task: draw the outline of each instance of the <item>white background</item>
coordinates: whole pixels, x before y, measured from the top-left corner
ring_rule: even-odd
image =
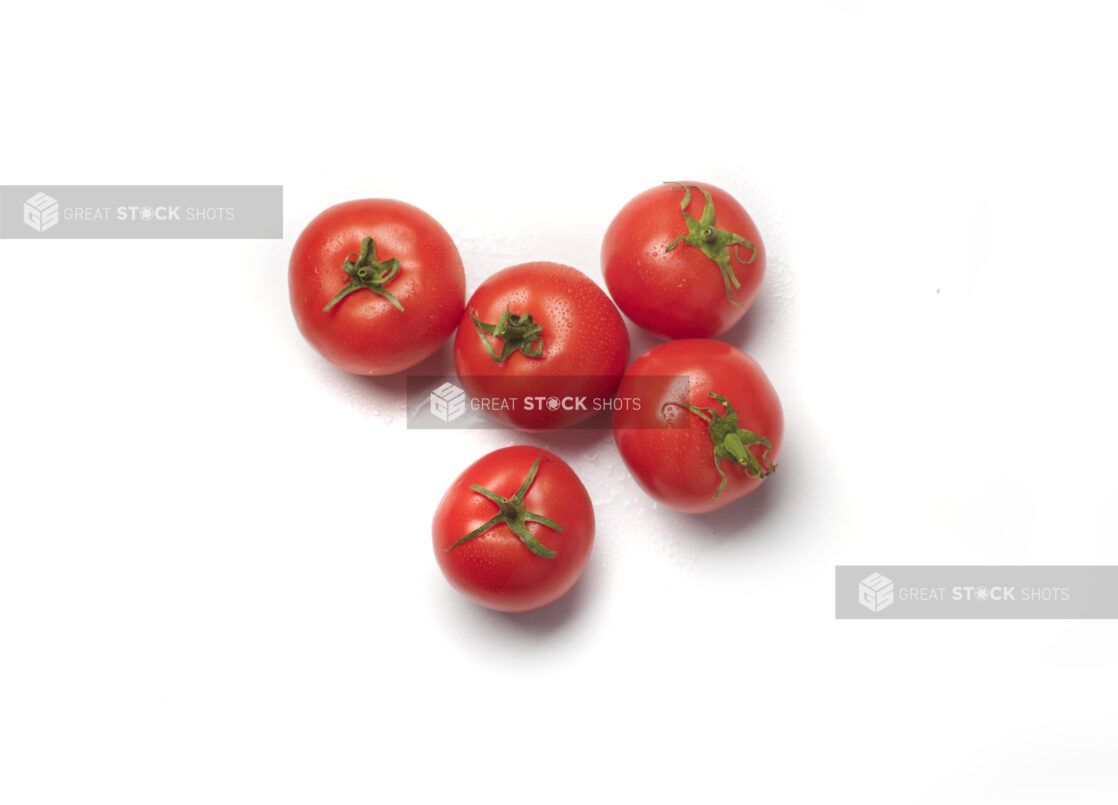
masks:
[[[831,2],[509,5],[141,3],[53,3],[9,6],[0,36],[3,184],[283,183],[286,237],[281,241],[6,241],[0,244],[0,328],[3,368],[0,540],[0,801],[7,803],[332,803],[438,801],[1114,802],[1118,652],[1113,622],[835,622],[835,564],[1118,564],[1114,525],[1116,222],[1115,20],[1109,4]],[[771,257],[760,301],[726,338],[757,357],[782,395],[788,424],[780,472],[750,498],[707,517],[683,516],[654,505],[625,474],[607,431],[524,437],[505,431],[440,433],[404,430],[403,378],[359,379],[335,371],[302,342],[287,307],[286,260],[299,229],[326,205],[358,196],[400,197],[434,214],[458,241],[472,290],[490,271],[531,258],[564,261],[599,279],[599,239],[614,212],[639,190],[675,178],[708,180],[733,192],[756,218]],[[560,452],[591,487],[600,526],[589,568],[574,592],[551,608],[519,617],[488,612],[457,597],[440,576],[430,548],[430,513],[449,480],[485,450],[528,440]],[[445,349],[419,370],[449,368]],[[634,356],[655,341],[635,333]]]

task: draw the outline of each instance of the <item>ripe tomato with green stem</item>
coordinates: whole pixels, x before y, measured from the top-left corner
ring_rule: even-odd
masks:
[[[290,300],[296,322],[304,337],[323,357],[341,369],[355,374],[382,375],[402,371],[425,359],[450,337],[462,312],[465,295],[465,275],[459,252],[446,230],[432,217],[408,203],[386,199],[365,199],[342,203],[329,208],[310,221],[295,243],[289,265]]]
[[[491,452],[466,468],[447,490],[435,511],[432,530],[435,554],[440,567],[450,584],[470,599],[492,609],[514,612],[539,608],[561,597],[574,585],[585,567],[594,541],[595,521],[589,494],[570,466],[551,451],[531,446],[513,446]]]
[[[783,439],[783,412],[777,393],[759,365],[741,350],[718,340],[685,339],[660,344],[633,361],[618,389],[618,399],[636,401],[635,405],[620,407],[614,413],[614,438],[624,462],[641,487],[655,499],[680,512],[701,513],[716,510],[757,489],[775,470]]]
[[[667,338],[706,338],[726,332],[743,316],[758,295],[764,276],[766,261],[765,248],[753,220],[739,202],[723,189],[700,182],[667,183],[643,192],[627,203],[610,223],[603,240],[601,255],[603,274],[609,292],[622,311],[639,326]]]
[[[606,407],[622,377],[629,355],[629,335],[622,317],[605,292],[586,275],[569,266],[551,262],[532,262],[505,268],[486,279],[471,296],[462,315],[454,343],[454,364],[462,387],[473,397],[484,401],[490,414],[500,421],[525,430],[550,430],[574,425]]]

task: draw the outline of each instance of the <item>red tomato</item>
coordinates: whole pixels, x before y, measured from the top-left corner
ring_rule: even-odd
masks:
[[[573,586],[585,568],[593,543],[595,520],[590,497],[575,473],[562,459],[547,450],[529,446],[514,446],[493,451],[468,467],[449,487],[434,513],[433,544],[439,565],[451,585],[474,601],[492,609],[511,612],[531,610],[555,601]]]
[[[658,345],[634,361],[618,389],[618,401],[640,401],[618,408],[614,414],[614,438],[622,457],[635,479],[652,497],[670,507],[685,512],[700,513],[718,509],[756,489],[775,468],[783,437],[783,412],[777,394],[758,364],[743,352],[721,341],[696,339],[673,341]]]
[[[549,430],[569,426],[605,409],[624,372],[629,352],[629,337],[623,319],[611,300],[591,279],[572,267],[550,262],[533,262],[506,268],[489,277],[471,297],[462,316],[454,342],[454,364],[462,386],[473,398],[494,403],[487,410],[500,421],[525,430]]]
[[[384,375],[407,369],[430,355],[449,338],[461,315],[465,294],[465,278],[461,258],[450,236],[433,218],[414,206],[387,198],[350,201],[328,208],[309,223],[295,243],[289,266],[290,301],[298,327],[310,344],[326,359],[343,370],[357,374]]]
[[[714,186],[697,182],[665,184],[645,191],[626,204],[610,224],[604,237],[601,255],[604,278],[610,293],[621,310],[640,327],[669,338],[704,338],[724,333],[742,317],[756,298],[762,283],[766,263],[764,246],[750,215],[731,195]]]

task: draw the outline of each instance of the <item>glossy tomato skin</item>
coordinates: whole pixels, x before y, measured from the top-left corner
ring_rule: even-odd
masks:
[[[771,440],[768,459],[775,465],[781,447],[784,427],[782,406],[772,385],[756,361],[737,348],[718,340],[688,339],[659,344],[633,362],[618,390],[619,399],[640,399],[640,410],[616,409],[614,416],[614,438],[622,457],[634,478],[649,495],[671,508],[688,513],[702,513],[721,508],[756,489],[765,479],[748,477],[745,468],[727,459],[719,463],[729,480],[717,498],[713,498],[721,480],[713,458],[714,446],[707,425],[694,413],[674,405],[663,410],[664,403],[681,402],[722,412],[722,406],[708,395],[712,390],[728,399],[739,416],[739,426]]]
[[[756,246],[756,257],[746,266],[737,260],[733,246],[729,250],[732,268],[741,286],[730,295],[740,307],[729,303],[720,268],[698,248],[681,242],[670,253],[667,249],[674,239],[689,233],[680,205],[685,192],[679,185],[663,184],[641,193],[626,204],[609,225],[602,244],[601,258],[604,278],[609,292],[622,311],[639,326],[666,338],[708,338],[725,332],[738,322],[757,297],[763,280],[766,262],[765,249],[754,222],[741,204],[723,189],[701,182],[684,182],[710,192],[715,208],[715,227],[740,235]],[[703,193],[692,190],[688,212],[699,222],[706,204]],[[751,250],[742,247],[738,250],[743,260],[750,260]]]
[[[299,329],[310,344],[328,361],[347,372],[366,375],[383,375],[402,371],[425,359],[450,337],[462,312],[465,295],[465,275],[459,252],[445,229],[432,217],[408,203],[386,199],[353,200],[328,208],[309,223],[295,243],[289,266],[290,303]],[[350,279],[343,267],[348,255],[360,253],[363,238],[373,237],[377,260],[399,259],[400,272],[384,286],[404,307],[400,312],[389,300],[368,289],[359,289],[342,299],[328,311],[324,309]]]
[[[532,446],[514,446],[493,451],[473,463],[452,483],[436,509],[433,522],[433,548],[441,570],[454,588],[475,602],[495,610],[514,612],[536,609],[557,600],[573,586],[586,566],[594,540],[595,518],[589,494],[569,465],[552,452]],[[507,498],[515,494],[538,457],[545,456],[524,499],[526,509],[551,519],[563,527],[560,532],[538,523],[526,524],[533,535],[556,554],[548,559],[535,554],[503,523],[447,551],[454,543],[491,519],[498,510],[495,503],[470,488],[475,484]]]
[[[454,364],[462,386],[473,398],[517,400],[516,408],[489,410],[492,416],[502,422],[527,431],[543,431],[566,427],[587,419],[614,394],[627,365],[630,344],[627,328],[616,306],[596,283],[573,267],[551,262],[533,262],[508,267],[490,276],[471,296],[459,323],[454,343]],[[516,351],[499,363],[484,348],[470,314],[474,310],[480,322],[495,323],[507,309],[515,313],[530,313],[542,329],[542,357],[532,357]],[[537,404],[530,411],[522,402],[527,397],[550,399],[586,397],[586,408],[556,409]],[[501,339],[488,337],[499,354]]]

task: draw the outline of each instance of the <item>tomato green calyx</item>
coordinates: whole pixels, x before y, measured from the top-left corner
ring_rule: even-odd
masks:
[[[752,263],[757,255],[757,247],[740,235],[715,228],[715,210],[711,194],[704,189],[675,182],[665,182],[676,188],[683,189],[685,193],[680,205],[688,230],[688,234],[679,236],[666,247],[665,252],[671,252],[682,242],[702,250],[704,254],[718,265],[722,275],[728,301],[735,306],[744,306],[732,299],[732,292],[741,288],[732,265],[730,247],[733,247],[733,257],[744,266]],[[691,190],[701,191],[705,198],[705,205],[701,219],[697,221],[687,211],[691,198]],[[741,258],[740,249],[742,245],[753,252],[747,261]]]
[[[342,267],[351,279],[326,306],[322,311],[327,312],[342,299],[351,293],[363,288],[367,289],[382,296],[400,311],[405,310],[397,298],[383,287],[399,273],[400,261],[394,257],[383,261],[377,261],[374,239],[366,236],[362,241],[360,254],[350,253]]]
[[[526,524],[532,522],[540,523],[559,532],[563,530],[561,526],[548,518],[527,510],[524,505],[524,498],[536,475],[541,461],[547,458],[542,455],[537,458],[518,491],[511,498],[505,498],[477,485],[472,485],[470,489],[492,501],[498,506],[499,512],[485,523],[447,548],[446,552],[484,533],[499,523],[505,523],[532,553],[543,558],[552,558],[557,555],[555,551],[545,546],[527,529]]]
[[[475,310],[470,309],[470,316],[478,336],[486,350],[495,362],[503,362],[514,352],[519,351],[529,357],[543,357],[542,327],[534,321],[531,313],[513,313],[507,308],[494,325],[480,321]],[[498,355],[489,340],[487,334],[504,340],[501,351]]]
[[[718,413],[712,407],[705,408],[677,402],[667,402],[661,408],[661,412],[669,406],[678,406],[695,414],[708,424],[710,435],[714,445],[713,453],[715,465],[721,477],[721,483],[711,500],[716,500],[724,489],[728,479],[720,464],[725,458],[744,467],[746,476],[754,479],[768,477],[777,467],[767,458],[771,443],[768,439],[753,432],[739,427],[738,415],[729,401],[721,395],[712,391],[707,395],[722,404],[726,413]],[[750,450],[752,445],[762,445],[762,451],[759,457]]]

